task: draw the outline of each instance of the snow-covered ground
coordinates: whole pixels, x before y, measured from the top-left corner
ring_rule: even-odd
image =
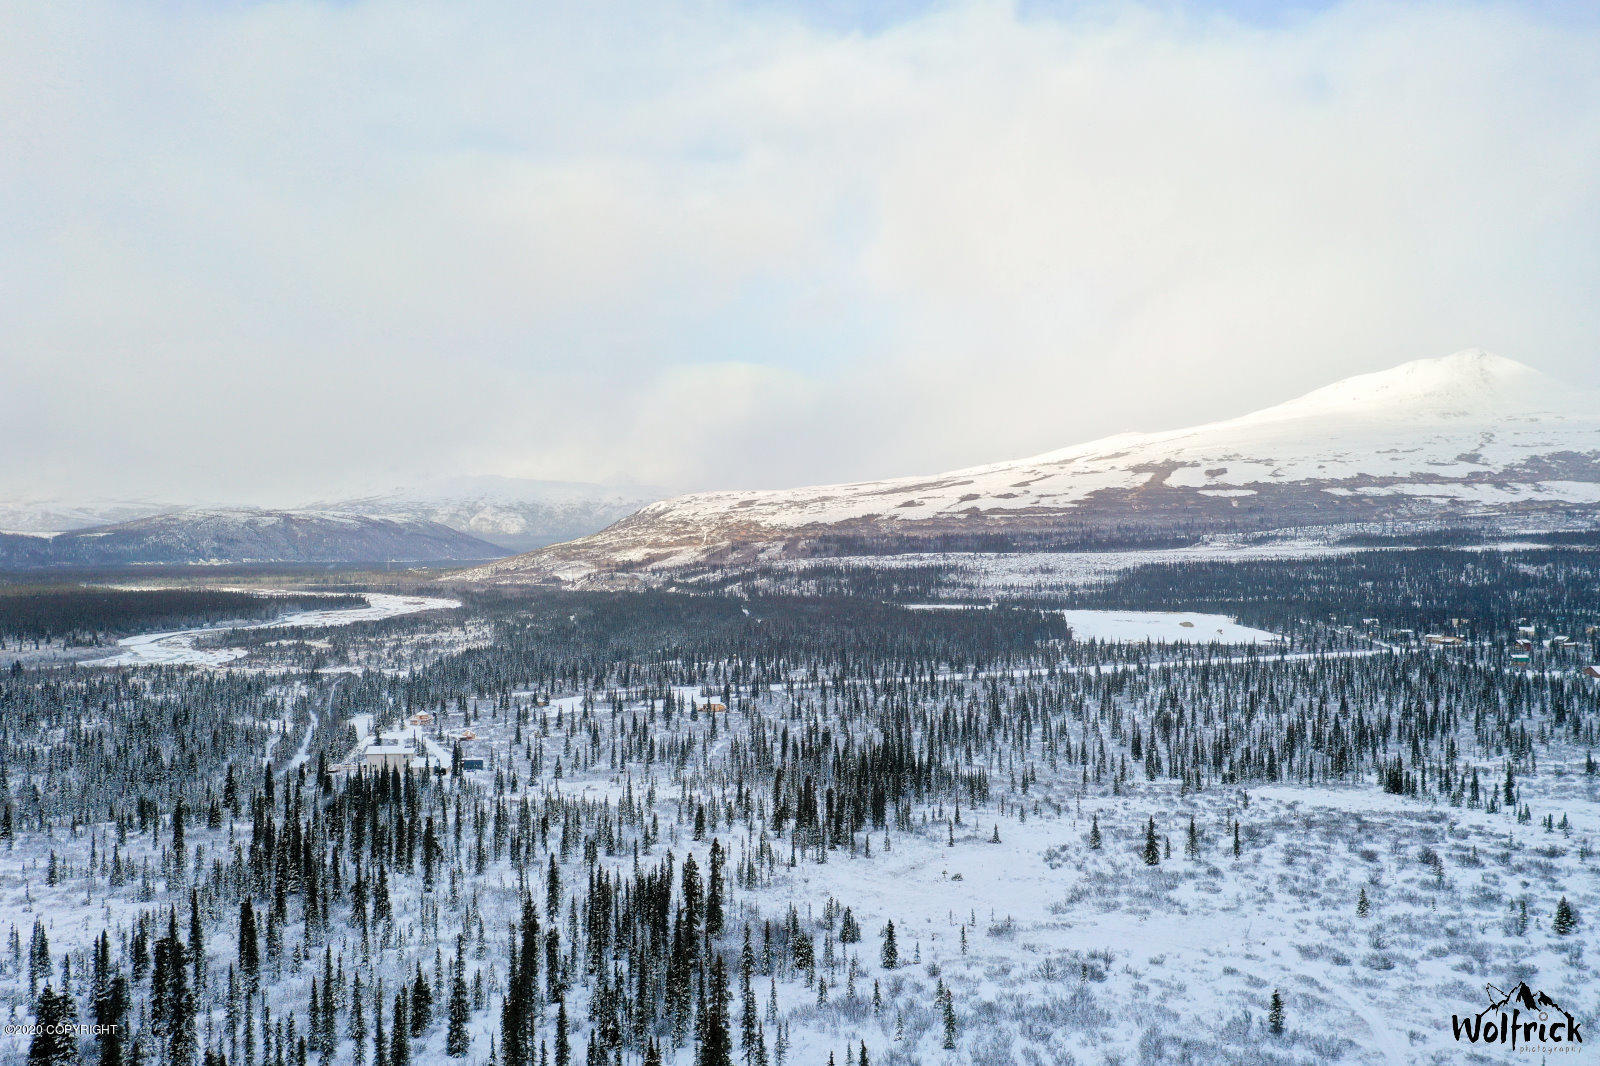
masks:
[[[870,852],[839,847],[820,865],[807,859],[758,886],[733,886],[731,925],[777,920],[793,905],[817,937],[826,992],[792,974],[756,978],[759,1003],[772,1001],[789,1027],[788,1064],[853,1061],[864,1043],[874,1063],[990,1066],[1123,1063],[1423,1063],[1536,1061],[1507,1054],[1464,1058],[1449,1029],[1450,1015],[1482,1009],[1484,974],[1503,987],[1526,978],[1584,1020],[1600,1010],[1584,942],[1554,935],[1548,921],[1556,898],[1567,895],[1585,916],[1598,912],[1600,893],[1588,844],[1600,830],[1595,779],[1567,760],[1521,779],[1535,823],[1388,794],[1371,785],[1220,787],[1192,794],[1170,780],[1137,782],[1121,795],[1046,772],[1025,795],[1011,794],[1003,810],[931,807],[917,829],[872,835]],[[109,849],[113,832],[104,825],[67,838],[27,835],[0,865],[0,908],[23,933],[40,917],[55,949],[80,959],[101,927],[167,901],[159,877],[145,900],[135,879],[123,891],[86,891],[90,848]],[[644,858],[693,853],[704,868],[709,840],[692,839],[680,796],[661,771],[634,766],[623,772],[599,766],[530,787],[600,804],[653,796],[665,837]],[[471,883],[471,901],[493,928],[516,914],[524,887],[517,870],[497,861]],[[472,777],[487,786],[515,763],[519,749],[507,719],[474,722],[490,766]],[[395,881],[396,928],[425,959],[431,955],[424,897]],[[317,970],[291,961],[273,993],[281,1003],[300,1004]],[[781,841],[741,823],[718,831],[737,858]],[[943,1051],[935,990],[950,987],[958,1026],[956,1050]],[[863,939],[847,946],[823,914],[830,899],[852,910]],[[123,862],[158,864],[160,843],[144,833],[126,843]],[[190,845],[225,854],[233,828],[194,827]],[[442,1026],[412,1048],[417,1063],[444,1062]],[[475,1019],[472,1064],[484,1063],[492,1029],[492,1011]],[[880,931],[892,920],[897,930],[900,965],[887,968],[879,957]],[[1274,990],[1286,1003],[1286,1033],[1269,1037],[1264,1019]],[[1141,858],[1146,820],[1153,818],[1165,854],[1155,867]],[[237,952],[225,925],[207,943],[217,968]],[[626,849],[597,858],[603,868],[625,876],[637,859]],[[502,948],[496,943],[480,965],[492,983],[503,980]],[[53,852],[72,874],[51,885],[43,874]],[[582,1048],[584,998],[577,988],[569,1007]],[[571,717],[584,697],[567,695],[545,709]],[[23,1040],[5,1036],[0,1059],[20,1061]],[[694,685],[673,690],[701,706],[714,700]],[[575,853],[562,875],[575,883],[588,869]],[[692,1047],[667,1051],[672,1066],[690,1066]],[[1546,813],[1570,821],[1557,831],[1537,825]],[[1199,830],[1190,854],[1185,831],[1192,816]],[[1516,907],[1526,900],[1531,919],[1517,928]],[[351,723],[365,736],[374,723],[362,715]],[[1090,824],[1097,824],[1104,843],[1090,847]],[[343,1041],[335,1061],[350,1061],[351,1047]]]
[[[1122,643],[1257,644],[1277,643],[1283,639],[1280,635],[1243,625],[1225,615],[1190,612],[1176,612],[1092,610],[1064,610],[1059,612],[1071,627],[1075,639]],[[951,603],[904,604],[909,609],[930,611],[983,609],[987,606]]]
[[[1118,575],[1143,566],[1211,562],[1240,563],[1329,557],[1373,550],[1366,547],[1337,543],[1332,536],[1308,534],[1277,539],[1223,535],[1204,538],[1201,542],[1181,548],[1075,552],[941,553],[911,553],[830,558],[824,564],[832,569],[889,570],[938,567],[947,571],[946,588],[964,594],[1008,594],[1071,589],[1109,581]],[[794,573],[794,583],[805,584],[807,571],[818,565],[817,559],[769,560],[763,565],[779,574]],[[930,604],[907,605],[926,609]],[[751,584],[760,585],[766,579],[756,579]]]
[[[207,667],[220,667],[245,656],[246,649],[196,646],[200,640],[235,631],[293,627],[328,627],[378,620],[425,611],[461,607],[460,601],[452,599],[379,593],[362,593],[367,606],[303,610],[270,621],[229,626],[207,627],[132,636],[118,641],[119,651],[115,655],[82,662],[83,666],[154,666],[187,665]]]
[[[1122,642],[1262,644],[1279,642],[1280,635],[1242,625],[1225,615],[1180,612],[1117,611],[1097,610],[1067,610],[1062,612],[1076,639]]]

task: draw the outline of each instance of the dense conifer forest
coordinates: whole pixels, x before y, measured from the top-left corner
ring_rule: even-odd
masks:
[[[852,595],[460,591],[460,610],[317,630],[253,630],[232,635],[249,654],[226,669],[79,667],[17,661],[0,679],[0,989],[15,1024],[76,1021],[98,1030],[36,1029],[0,1048],[11,1061],[279,1066],[312,1062],[381,1066],[453,1061],[502,1065],[1099,1061],[1084,1048],[1121,1048],[1143,1060],[1321,1062],[1353,1053],[1364,1009],[1238,945],[1195,957],[1227,991],[1185,1013],[1166,952],[1119,922],[1223,907],[1266,925],[1322,891],[1355,932],[1280,930],[1301,958],[1343,968],[1374,989],[1438,945],[1488,980],[1526,951],[1529,922],[1554,938],[1541,973],[1578,1003],[1589,965],[1577,943],[1596,898],[1592,849],[1596,691],[1572,649],[1543,648],[1528,666],[1509,661],[1507,635],[1524,615],[1578,627],[1596,603],[1587,557],[1542,550],[1505,555],[1375,552],[1255,568],[1204,564],[1139,569],[1098,586],[1057,593],[1079,606],[1224,610],[1290,637],[1267,646],[1086,640],[1037,597],[985,609],[911,610],[854,589]],[[94,593],[65,598],[56,615],[91,633],[140,618],[239,616],[226,594]],[[1440,648],[1395,635],[1453,619],[1462,643]],[[1449,945],[1448,922],[1484,914],[1495,935]],[[1172,1018],[1130,1024],[1113,1004],[1158,1001]],[[361,649],[383,645],[386,666],[361,665]]]
[[[42,586],[32,584],[0,585],[0,642],[39,642],[60,641],[85,644],[151,629],[179,629],[230,621],[272,618],[290,609],[350,606],[361,601],[349,596],[272,595],[201,588],[140,589]]]

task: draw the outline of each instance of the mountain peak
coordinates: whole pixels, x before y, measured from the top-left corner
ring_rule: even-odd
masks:
[[[1244,417],[1176,430],[1119,435],[1028,458],[924,476],[780,490],[700,493],[656,503],[591,536],[479,570],[487,580],[627,581],[638,574],[793,556],[817,557],[865,545],[902,552],[1031,551],[1037,546],[1122,546],[1140,539],[1393,522],[1474,523],[1512,519],[1600,522],[1600,399],[1513,360],[1472,349],[1349,378]]]
[[[1412,360],[1386,370],[1352,376],[1244,418],[1253,422],[1322,416],[1355,417],[1403,417],[1408,419],[1445,420],[1474,416],[1517,417],[1538,414],[1564,415],[1581,413],[1583,406],[1568,387],[1528,365],[1474,347],[1445,356]]]

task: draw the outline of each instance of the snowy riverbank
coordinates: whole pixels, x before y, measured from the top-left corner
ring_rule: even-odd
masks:
[[[82,666],[118,666],[183,665],[219,667],[247,655],[244,648],[200,648],[196,643],[203,637],[241,630],[299,627],[330,627],[378,620],[431,610],[459,608],[461,604],[455,599],[376,593],[362,593],[366,606],[304,610],[293,612],[271,621],[136,635],[118,641],[118,652],[112,656],[83,661]]]

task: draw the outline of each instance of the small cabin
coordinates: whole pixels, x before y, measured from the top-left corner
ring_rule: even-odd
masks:
[[[1583,675],[1595,679],[1600,679],[1600,666],[1590,664],[1584,667],[1582,671]]]
[[[1431,633],[1424,636],[1424,642],[1435,645],[1459,645],[1464,643],[1463,639],[1457,636],[1448,634],[1435,634]]]
[[[463,772],[474,771],[482,771],[485,767],[485,760],[480,757],[464,757],[461,761],[461,769]]]
[[[433,716],[427,712],[420,712],[411,716],[407,720],[408,724],[415,726],[425,726],[429,724],[433,721]]]

